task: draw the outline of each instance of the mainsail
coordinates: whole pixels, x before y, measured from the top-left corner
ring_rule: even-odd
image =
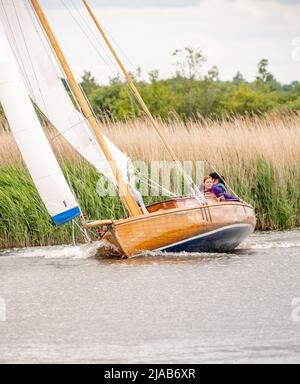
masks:
[[[93,135],[88,123],[81,113],[76,110],[61,80],[61,75],[55,63],[54,55],[49,49],[41,27],[38,23],[32,11],[28,0],[1,0],[0,15],[10,44],[17,60],[30,96],[53,125],[66,140],[89,162],[100,172],[116,185],[116,181],[109,164]],[[105,136],[105,140],[120,171],[124,180],[128,181],[128,158]]]
[[[59,165],[51,148],[35,112],[20,73],[14,56],[4,31],[1,21],[0,22],[0,101],[4,110],[12,132],[26,164],[39,193],[55,224],[60,225],[65,223],[80,215],[80,209],[66,181]]]

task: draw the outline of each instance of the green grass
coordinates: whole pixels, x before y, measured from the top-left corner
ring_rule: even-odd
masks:
[[[0,166],[0,248],[53,245],[71,243],[73,235],[73,227],[72,223],[59,227],[54,226],[34,186],[27,169],[21,164],[10,166]],[[233,187],[242,198],[255,206],[258,221],[257,230],[284,230],[300,226],[300,171],[298,166],[289,166],[280,170],[274,168],[272,163],[262,158],[258,158],[254,164],[247,164],[242,169],[238,166],[231,165],[225,171],[230,177]],[[84,214],[90,219],[120,218],[125,216],[124,208],[118,197],[101,197],[97,194],[96,187],[100,175],[85,163],[74,163],[64,162],[63,168],[66,176],[70,182],[83,210]],[[79,230],[75,226],[75,237],[77,242],[81,242],[83,238]],[[155,198],[149,198],[147,203],[154,202]]]
[[[22,165],[0,166],[0,248],[55,245],[69,243],[71,243],[73,238],[73,230],[77,242],[83,242],[83,237],[81,231],[71,223],[58,227],[53,225],[52,221],[39,195],[25,166]],[[100,177],[93,167],[88,166],[86,163],[74,164],[65,161],[63,168],[66,177],[69,181],[79,201],[83,212],[88,219],[123,218],[126,214],[119,197],[100,197],[97,192],[96,187]],[[150,203],[154,199],[148,199]]]
[[[286,166],[279,170],[274,167],[272,163],[263,158],[259,158],[249,168],[245,167],[242,171],[242,176],[240,169],[238,175],[233,168],[231,171],[231,182],[238,195],[254,206],[256,213],[258,230],[287,230],[300,226],[300,171],[299,166]]]

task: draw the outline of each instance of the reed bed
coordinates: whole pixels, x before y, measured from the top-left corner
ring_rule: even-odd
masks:
[[[176,119],[168,122],[158,121],[162,131],[181,161],[207,160],[206,172],[212,171],[212,164],[224,175],[238,195],[255,206],[258,220],[257,230],[278,230],[298,227],[300,223],[300,114],[295,114],[283,116],[272,114],[267,116],[234,118],[229,120],[213,121],[200,119],[184,123]],[[7,129],[0,132],[0,247],[58,244],[71,242],[73,234],[72,224],[57,228],[53,226],[27,172],[13,138]],[[97,218],[120,217],[124,216],[124,210],[118,198],[110,197],[100,198],[96,191],[96,186],[99,176],[53,129],[48,127],[47,133],[64,171],[79,199],[84,213],[91,219]],[[169,160],[168,154],[150,124],[142,120],[124,122],[100,121],[103,130],[111,139],[118,146],[133,159],[149,162],[155,160]],[[83,240],[80,232],[75,227],[74,234],[77,241]]]

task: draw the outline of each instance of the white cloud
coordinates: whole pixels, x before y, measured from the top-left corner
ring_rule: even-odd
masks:
[[[261,58],[268,58],[271,64],[270,68],[278,79],[283,82],[288,82],[299,79],[299,62],[293,61],[293,51],[292,42],[300,33],[300,4],[275,0],[202,0],[197,6],[189,7],[134,8],[98,7],[93,8],[100,21],[110,32],[118,43],[131,59],[135,66],[141,66],[146,72],[152,69],[159,69],[163,77],[175,72],[174,61],[171,55],[175,49],[188,45],[197,46],[203,48],[208,58],[207,68],[215,64],[219,67],[222,79],[230,79],[238,69],[250,80],[254,78],[256,65]],[[91,69],[99,80],[103,83],[112,73],[103,62],[84,36],[65,9],[56,10],[52,9],[47,12],[62,42],[67,55],[74,64],[77,75],[82,74],[84,69]],[[92,23],[87,17],[88,24],[92,27]],[[97,47],[100,41],[93,40]],[[79,15],[74,11],[73,16]],[[104,51],[101,47],[102,56]]]

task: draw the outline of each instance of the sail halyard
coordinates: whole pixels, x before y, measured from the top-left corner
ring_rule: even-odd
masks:
[[[100,130],[97,122],[73,74],[69,65],[66,60],[57,40],[39,3],[37,0],[30,0],[37,16],[40,21],[47,36],[56,54],[58,60],[67,78],[72,91],[78,102],[85,117],[89,123],[98,142],[105,156],[108,161],[117,182],[119,189],[119,194],[130,216],[139,216],[143,214],[135,198],[130,186],[125,182],[120,171]]]
[[[81,214],[79,206],[69,187],[42,128],[28,94],[16,61],[0,21],[0,100],[14,137],[36,187],[43,201],[55,224],[60,225],[72,220]]]
[[[29,3],[23,0],[1,0],[0,16],[4,25],[5,31],[22,73],[29,94],[33,101],[58,132],[58,136],[54,136],[53,141],[62,136],[91,164],[102,174],[116,185],[115,177],[86,119],[75,107],[62,81],[63,74],[59,67],[56,57],[50,46],[46,36]],[[127,182],[128,164],[129,160],[127,156],[118,149],[104,134],[103,136],[118,166],[125,181]]]
[[[82,0],[83,3],[88,12],[108,47],[116,61],[124,75],[128,83],[128,84],[140,105],[146,114],[155,130],[160,138],[167,151],[174,162],[177,166],[183,177],[191,188],[197,199],[199,203],[204,203],[206,201],[198,186],[194,182],[191,177],[187,174],[181,164],[178,160],[176,154],[168,143],[167,140],[161,131],[156,120],[154,118],[148,107],[144,101],[141,95],[118,55],[109,40],[106,34],[92,10],[87,1],[88,0]]]

